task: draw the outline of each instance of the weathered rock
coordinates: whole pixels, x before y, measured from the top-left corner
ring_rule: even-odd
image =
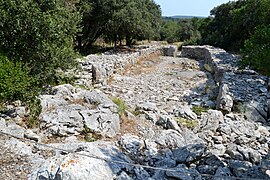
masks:
[[[112,137],[116,135],[120,129],[120,121],[119,116],[117,113],[117,107],[105,94],[98,90],[88,91],[73,87],[73,86],[67,84],[53,87],[53,95],[44,95],[40,97],[41,101],[42,111],[40,115],[40,127],[46,129],[45,133],[50,136],[54,135],[63,136],[70,136],[80,134],[84,130],[85,126],[93,132],[106,136]]]
[[[116,177],[116,180],[131,180],[133,179],[129,176],[128,175],[125,171],[122,171],[120,175]]]
[[[233,159],[240,160],[244,160],[244,158],[242,154],[237,150],[237,145],[235,144],[230,144],[227,146],[226,153]]]
[[[26,131],[26,129],[16,124],[15,122],[11,121],[5,121],[5,120],[0,118],[0,131],[4,132],[9,134],[20,138],[24,138],[24,135]]]
[[[166,171],[166,175],[170,178],[174,178],[184,180],[201,180],[202,178],[200,174],[197,170],[192,168],[188,169],[184,164],[180,164],[175,168],[171,170],[176,170],[174,171]]]
[[[192,144],[184,147],[179,148],[174,150],[173,153],[175,160],[179,163],[183,163],[192,162],[197,160],[201,158],[204,153],[206,148],[204,144]]]
[[[25,138],[39,142],[38,141],[40,140],[40,136],[33,132],[33,131],[29,129],[27,130],[26,131],[24,135]]]
[[[224,180],[229,178],[232,177],[232,174],[229,168],[227,167],[219,167],[216,172],[214,176],[214,179],[219,180]]]
[[[214,147],[213,147],[209,150],[211,153],[216,155],[221,156],[226,152],[226,147],[222,144],[215,144]]]
[[[185,145],[185,140],[181,134],[174,130],[163,130],[165,131],[161,131],[157,136],[155,142],[160,145],[166,147],[181,147]]]
[[[233,105],[233,101],[232,97],[228,94],[229,90],[228,85],[226,84],[222,84],[220,87],[219,94],[217,100],[217,107],[215,107],[219,110],[223,111],[225,113],[230,113],[232,109]]]
[[[145,103],[138,104],[137,107],[139,109],[143,109],[141,110],[148,111],[157,112],[158,110],[157,106],[156,105],[156,104],[149,102],[143,102]]]
[[[139,139],[139,137],[133,135],[127,134],[123,136],[122,136],[119,142],[119,143],[124,150],[129,154],[133,156],[135,156],[139,154],[141,149],[144,147],[144,143],[143,141]]]
[[[267,113],[264,108],[263,106],[262,108],[260,104],[259,106],[259,104],[255,102],[251,102],[250,104],[246,105],[245,111],[245,115],[247,118],[247,119],[252,121],[265,123],[267,120]]]
[[[181,130],[176,121],[170,117],[166,115],[162,115],[156,123],[156,124],[161,126],[165,128],[166,129],[172,129],[180,132]]]
[[[230,160],[229,163],[229,167],[231,171],[235,176],[240,177],[246,177],[252,166],[252,164],[251,163],[246,161]]]
[[[203,131],[211,131],[215,132],[219,127],[219,124],[223,123],[224,121],[222,112],[215,110],[208,110],[208,112],[204,114],[203,113],[200,121],[200,129]]]
[[[183,118],[191,119],[195,120],[197,119],[197,115],[193,112],[189,106],[182,106],[184,107],[180,107],[175,113],[175,115]]]
[[[256,151],[251,148],[246,148],[239,146],[237,148],[239,152],[243,155],[245,161],[248,161],[254,164],[259,164],[261,161],[261,155]]]
[[[148,172],[141,167],[136,167],[135,169],[134,167],[135,176],[136,174],[136,179],[140,180],[144,180],[150,178],[150,176]]]
[[[120,122],[119,115],[110,111],[109,109],[101,108],[96,111],[88,111],[90,110],[82,111],[80,112],[82,117],[83,117],[85,124],[85,126],[91,130],[92,132],[103,135],[104,136],[112,137],[116,135],[119,132],[120,128]]]
[[[83,144],[68,144],[63,146],[70,149],[69,145],[70,146],[76,149],[76,147],[80,147],[80,154],[84,154],[87,156],[80,156],[75,154],[61,155],[57,155],[49,159],[39,167],[33,171],[29,178],[30,179],[50,179],[54,178],[63,180],[72,179],[87,179],[90,177],[96,179],[113,179],[115,174],[120,173],[123,168],[130,169],[130,167],[126,165],[122,164],[110,163],[112,161],[130,162],[130,160],[119,151],[119,149],[109,144],[101,143],[87,143]],[[93,157],[99,157],[110,160],[109,161],[105,161]]]
[[[216,171],[216,168],[212,166],[206,165],[199,165],[197,168],[199,172],[199,173],[203,174],[207,174],[214,175]]]
[[[224,167],[226,166],[225,162],[223,162],[221,158],[218,156],[214,154],[210,155],[204,158],[203,160],[203,164],[209,165],[215,167]]]
[[[12,139],[7,141],[6,140],[5,145],[7,149],[12,149],[14,154],[16,154],[24,156],[32,156],[33,154],[32,155],[32,150],[31,146],[28,145],[23,142],[20,141],[16,139]]]
[[[157,124],[158,119],[157,114],[152,112],[145,112],[145,118],[155,124],[156,122]]]

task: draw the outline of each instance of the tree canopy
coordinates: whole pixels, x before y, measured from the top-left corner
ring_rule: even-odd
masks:
[[[158,35],[160,26],[161,18],[161,11],[159,6],[152,0],[88,0],[84,0],[91,4],[91,8],[83,12],[83,30],[82,34],[78,36],[78,45],[80,49],[88,48],[95,42],[98,37],[103,36],[109,41],[113,42],[120,41],[124,39],[126,40],[127,45],[131,45],[133,39],[147,39],[156,37]]]
[[[227,3],[221,5],[211,10],[211,17],[207,18],[202,25],[200,29],[202,37],[202,44],[208,44],[216,46],[223,48],[227,50],[239,51],[244,46],[245,40],[251,37],[254,33],[256,27],[270,22],[270,5],[268,0],[241,0],[237,1],[231,1]]]
[[[0,0],[0,49],[4,55],[6,55],[12,62],[21,62],[29,67],[32,75],[39,76],[41,82],[46,82],[53,78],[55,70],[59,67],[68,67],[74,59],[73,44],[73,40],[79,30],[78,25],[80,21],[80,15],[76,10],[74,4],[56,0],[15,0],[17,1],[9,0]]]

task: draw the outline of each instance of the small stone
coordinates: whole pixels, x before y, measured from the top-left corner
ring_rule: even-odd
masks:
[[[40,139],[40,138],[37,134],[32,131],[33,130],[28,129],[28,131],[27,129],[24,135],[25,138],[36,141],[37,143]]]

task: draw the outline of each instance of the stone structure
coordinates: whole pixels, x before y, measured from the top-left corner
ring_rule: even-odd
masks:
[[[213,72],[212,72],[216,82],[220,87],[219,94],[217,100],[217,109],[221,109],[224,113],[228,113],[231,111],[237,111],[245,114],[248,119],[254,121],[258,121],[263,123],[267,122],[269,112],[268,111],[268,103],[270,99],[270,96],[267,89],[269,80],[268,78],[257,73],[251,70],[242,70],[238,69],[237,64],[239,57],[229,53],[221,49],[216,48],[209,46],[184,46],[182,50],[182,56],[196,59],[200,60],[204,60]]]

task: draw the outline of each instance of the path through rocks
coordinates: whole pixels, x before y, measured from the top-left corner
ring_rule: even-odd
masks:
[[[172,114],[180,107],[189,104],[201,106],[201,105],[210,106],[215,106],[213,100],[215,97],[214,91],[216,86],[211,74],[203,69],[202,62],[190,59],[175,57],[177,58],[161,56],[162,57],[156,57],[149,59],[147,58],[138,62],[135,66],[127,70],[124,75],[115,75],[111,84],[105,87],[106,93],[110,95],[122,98],[128,105],[134,109],[143,105],[141,104],[149,103],[156,107],[161,113]]]

